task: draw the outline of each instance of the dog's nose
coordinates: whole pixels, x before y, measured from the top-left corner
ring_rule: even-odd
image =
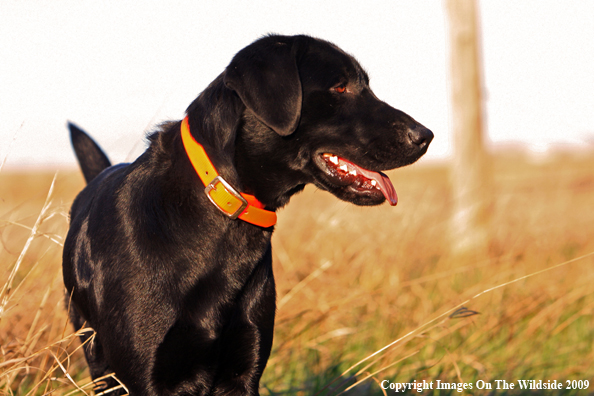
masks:
[[[422,126],[418,126],[414,129],[410,129],[408,133],[409,138],[412,144],[416,145],[421,149],[425,148],[429,145],[432,140],[434,136],[430,130]]]

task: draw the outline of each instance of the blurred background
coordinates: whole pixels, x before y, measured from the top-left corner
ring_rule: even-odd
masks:
[[[188,104],[222,71],[237,51],[266,33],[297,34],[303,33],[323,38],[354,54],[371,75],[371,87],[381,99],[413,116],[437,135],[425,160],[450,158],[452,154],[448,75],[448,26],[444,3],[432,1],[374,1],[366,5],[358,1],[219,1],[215,2],[193,1],[107,1],[97,2],[59,1],[4,1],[0,2],[0,118],[0,158],[8,157],[7,166],[74,166],[64,125],[70,119],[92,133],[116,162],[134,158],[144,149],[143,132],[162,120],[181,117]],[[543,0],[539,2],[487,1],[478,3],[481,32],[486,141],[491,148],[519,144],[538,153],[561,147],[581,148],[592,147],[594,136],[594,4],[588,0],[565,2]]]
[[[527,379],[569,381],[568,395],[593,393],[594,385],[583,382],[594,377],[594,179],[594,1],[554,1],[316,1],[141,1],[0,1],[0,7],[0,394],[85,394],[93,388],[76,336],[68,323],[61,276],[61,247],[68,228],[68,209],[84,184],[69,143],[66,120],[76,122],[100,143],[114,163],[134,160],[146,147],[145,136],[162,121],[182,118],[187,105],[223,70],[237,51],[266,33],[307,34],[330,40],[357,58],[370,74],[372,88],[379,98],[411,115],[436,134],[427,154],[415,164],[389,173],[400,198],[398,206],[356,207],[310,186],[281,211],[272,244],[278,292],[278,311],[273,352],[261,386],[262,395],[384,395],[381,381],[442,381],[452,383]],[[455,389],[438,394],[460,394]],[[515,389],[513,395],[531,394]]]

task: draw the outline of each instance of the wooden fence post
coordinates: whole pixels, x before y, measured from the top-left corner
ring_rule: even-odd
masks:
[[[454,155],[451,172],[451,184],[453,192],[453,211],[451,220],[452,252],[457,254],[474,253],[484,253],[488,250],[489,236],[489,226],[490,176],[483,141],[482,88],[480,51],[479,47],[477,6],[475,0],[446,0],[446,7],[449,20],[451,91],[453,139]]]

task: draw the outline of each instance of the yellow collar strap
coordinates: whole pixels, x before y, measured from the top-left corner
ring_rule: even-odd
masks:
[[[205,192],[210,201],[224,214],[231,219],[239,219],[258,226],[266,228],[275,225],[276,221],[276,212],[265,210],[264,205],[260,202],[252,195],[240,193],[236,190],[225,180],[220,176],[211,162],[203,147],[193,137],[190,132],[188,117],[186,116],[183,120],[181,126],[181,134],[184,147],[189,158],[195,170],[205,187]]]

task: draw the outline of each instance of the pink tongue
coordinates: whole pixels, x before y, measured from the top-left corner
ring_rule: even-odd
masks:
[[[378,183],[378,186],[388,202],[393,206],[397,205],[398,199],[397,194],[390,180],[386,175],[381,172],[375,172],[364,169],[352,163],[350,164],[356,167],[358,172],[359,172],[369,179],[374,180]]]

